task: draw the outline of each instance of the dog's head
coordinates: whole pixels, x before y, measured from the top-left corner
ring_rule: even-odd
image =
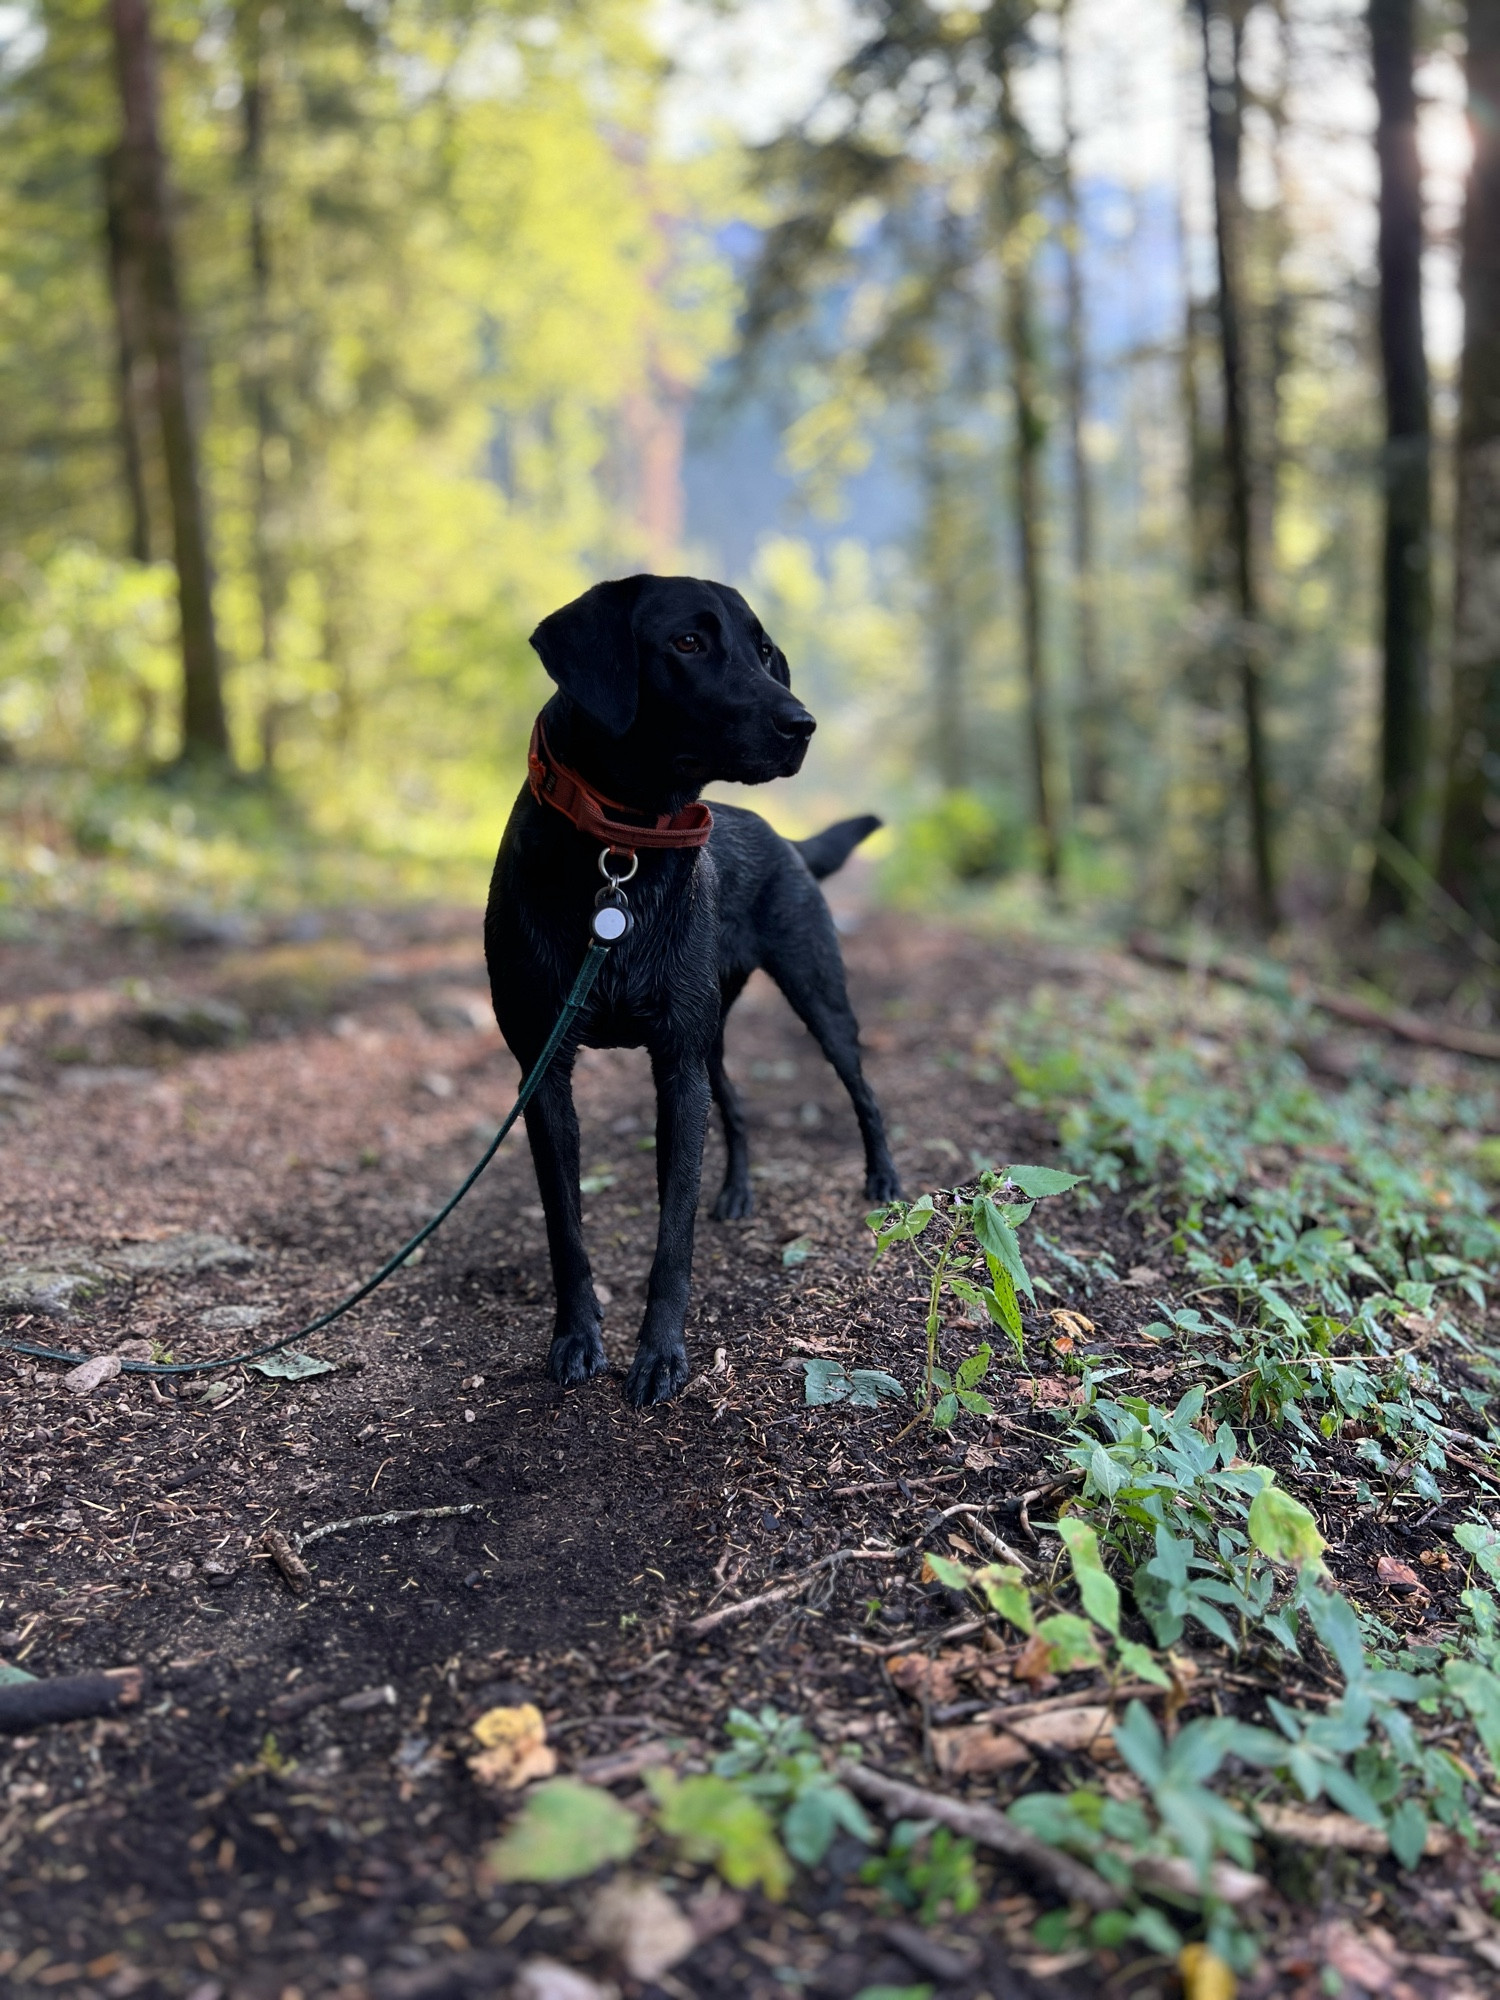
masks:
[[[816,722],[791,692],[788,663],[741,594],[729,586],[693,578],[641,575],[598,584],[542,621],[530,639],[549,675],[595,725],[622,747],[640,751],[654,769],[670,771],[674,786],[694,790],[715,779],[757,784],[799,771]]]

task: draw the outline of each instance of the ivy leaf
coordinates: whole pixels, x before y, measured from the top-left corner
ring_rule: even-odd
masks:
[[[607,1862],[624,1860],[633,1853],[641,1832],[636,1816],[604,1790],[569,1776],[541,1784],[530,1793],[517,1819],[489,1852],[489,1868],[499,1881],[561,1882],[589,1875]]]
[[[1066,1192],[1079,1185],[1084,1177],[1045,1167],[1012,1165],[1006,1169],[1006,1179],[1024,1195],[1034,1198],[1042,1198]]]

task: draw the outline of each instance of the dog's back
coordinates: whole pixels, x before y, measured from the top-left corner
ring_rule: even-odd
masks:
[[[708,847],[717,871],[720,926],[720,976],[727,1006],[752,971],[763,964],[781,984],[777,968],[788,969],[787,959],[805,959],[810,971],[833,941],[833,926],[818,883],[840,869],[856,847],[883,824],[874,814],[846,819],[803,841],[788,841],[755,812],[714,802],[714,830]]]

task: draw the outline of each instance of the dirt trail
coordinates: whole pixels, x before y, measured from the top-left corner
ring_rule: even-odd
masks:
[[[776,994],[757,978],[734,1015],[729,1060],[751,1111],[758,1214],[744,1225],[707,1220],[723,1154],[711,1139],[688,1341],[696,1378],[678,1403],[638,1418],[619,1401],[655,1228],[649,1072],[637,1053],[586,1053],[579,1068],[588,1218],[614,1374],[567,1395],[542,1380],[551,1293],[530,1161],[518,1136],[416,1267],[311,1346],[340,1370],[295,1384],[235,1373],[164,1391],[127,1376],[77,1400],[54,1369],[0,1361],[0,1657],[43,1675],[137,1661],[150,1675],[141,1710],[12,1742],[0,1751],[0,1977],[18,1994],[384,2000],[495,1994],[536,1950],[603,1968],[579,1932],[580,1897],[499,1889],[480,1862],[506,1811],[465,1770],[466,1721],[497,1700],[540,1704],[565,1766],[671,1732],[713,1745],[728,1705],[769,1699],[895,1763],[920,1751],[923,1721],[885,1676],[876,1645],[938,1629],[952,1612],[907,1563],[838,1571],[817,1591],[695,1643],[683,1621],[847,1547],[918,1540],[938,1498],[1016,1494],[1043,1475],[1066,1379],[1019,1384],[984,1453],[901,1429],[890,1413],[804,1410],[798,1351],[917,1373],[920,1304],[897,1274],[870,1275],[857,1130],[836,1080]],[[66,1320],[34,1313],[27,1331],[96,1349],[147,1336],[182,1358],[232,1352],[306,1316],[375,1264],[455,1184],[510,1100],[516,1071],[487,1017],[474,916],[354,913],[326,931],[191,949],[78,931],[0,950],[0,991],[12,1000],[0,1146],[3,1266],[95,1276]],[[1004,952],[963,935],[881,916],[855,926],[846,944],[873,1077],[910,1190],[969,1172],[971,1157],[1048,1159],[1049,1137],[960,1061],[995,1000],[1083,972],[1068,954]],[[785,1909],[757,1902],[663,1982],[668,1994],[828,1995],[934,1977],[896,1948],[844,1842]],[[1033,1884],[1003,1875],[971,1924],[968,1969],[938,1985],[957,1999],[1067,1990],[1072,1970],[1027,1951]],[[294,1534],[349,1515],[448,1504],[469,1515],[337,1534],[309,1550],[314,1589],[293,1597],[260,1547],[268,1522]],[[121,967],[158,997],[214,995],[233,1012],[196,1031],[180,1006],[171,1042]],[[1088,1304],[1101,1337],[1128,1350],[1141,1296],[1116,1286]],[[1124,1272],[1144,1255],[1136,1228],[1107,1207],[1088,1226]],[[179,1041],[201,1030],[231,1045],[184,1053]]]

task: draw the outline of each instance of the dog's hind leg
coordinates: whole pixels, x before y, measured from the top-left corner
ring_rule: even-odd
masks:
[[[572,1093],[571,1056],[558,1056],[524,1114],[546,1225],[556,1296],[556,1318],[546,1367],[553,1381],[574,1385],[605,1369],[607,1363],[600,1332],[602,1320],[583,1238],[581,1217],[579,1128]],[[522,1055],[523,1074],[535,1056]]]
[[[686,1051],[675,1037],[650,1049],[658,1104],[656,1153],[660,1212],[656,1253],[649,1277],[647,1303],[636,1355],[625,1381],[625,1396],[636,1408],[675,1396],[689,1378],[684,1329],[689,1298],[694,1231],[710,1092],[705,1053]]]
[[[713,1098],[719,1110],[726,1146],[726,1165],[723,1183],[712,1210],[714,1220],[745,1219],[753,1213],[753,1197],[749,1172],[748,1127],[740,1097],[724,1069],[724,1036],[722,1023],[708,1059],[708,1077]]]
[[[848,999],[843,966],[831,916],[819,893],[798,912],[802,920],[791,931],[796,947],[783,949],[778,938],[764,958],[765,968],[817,1041],[850,1097],[860,1128],[866,1159],[865,1195],[881,1203],[901,1196],[900,1177],[889,1150],[880,1109],[862,1071],[856,1019]]]

